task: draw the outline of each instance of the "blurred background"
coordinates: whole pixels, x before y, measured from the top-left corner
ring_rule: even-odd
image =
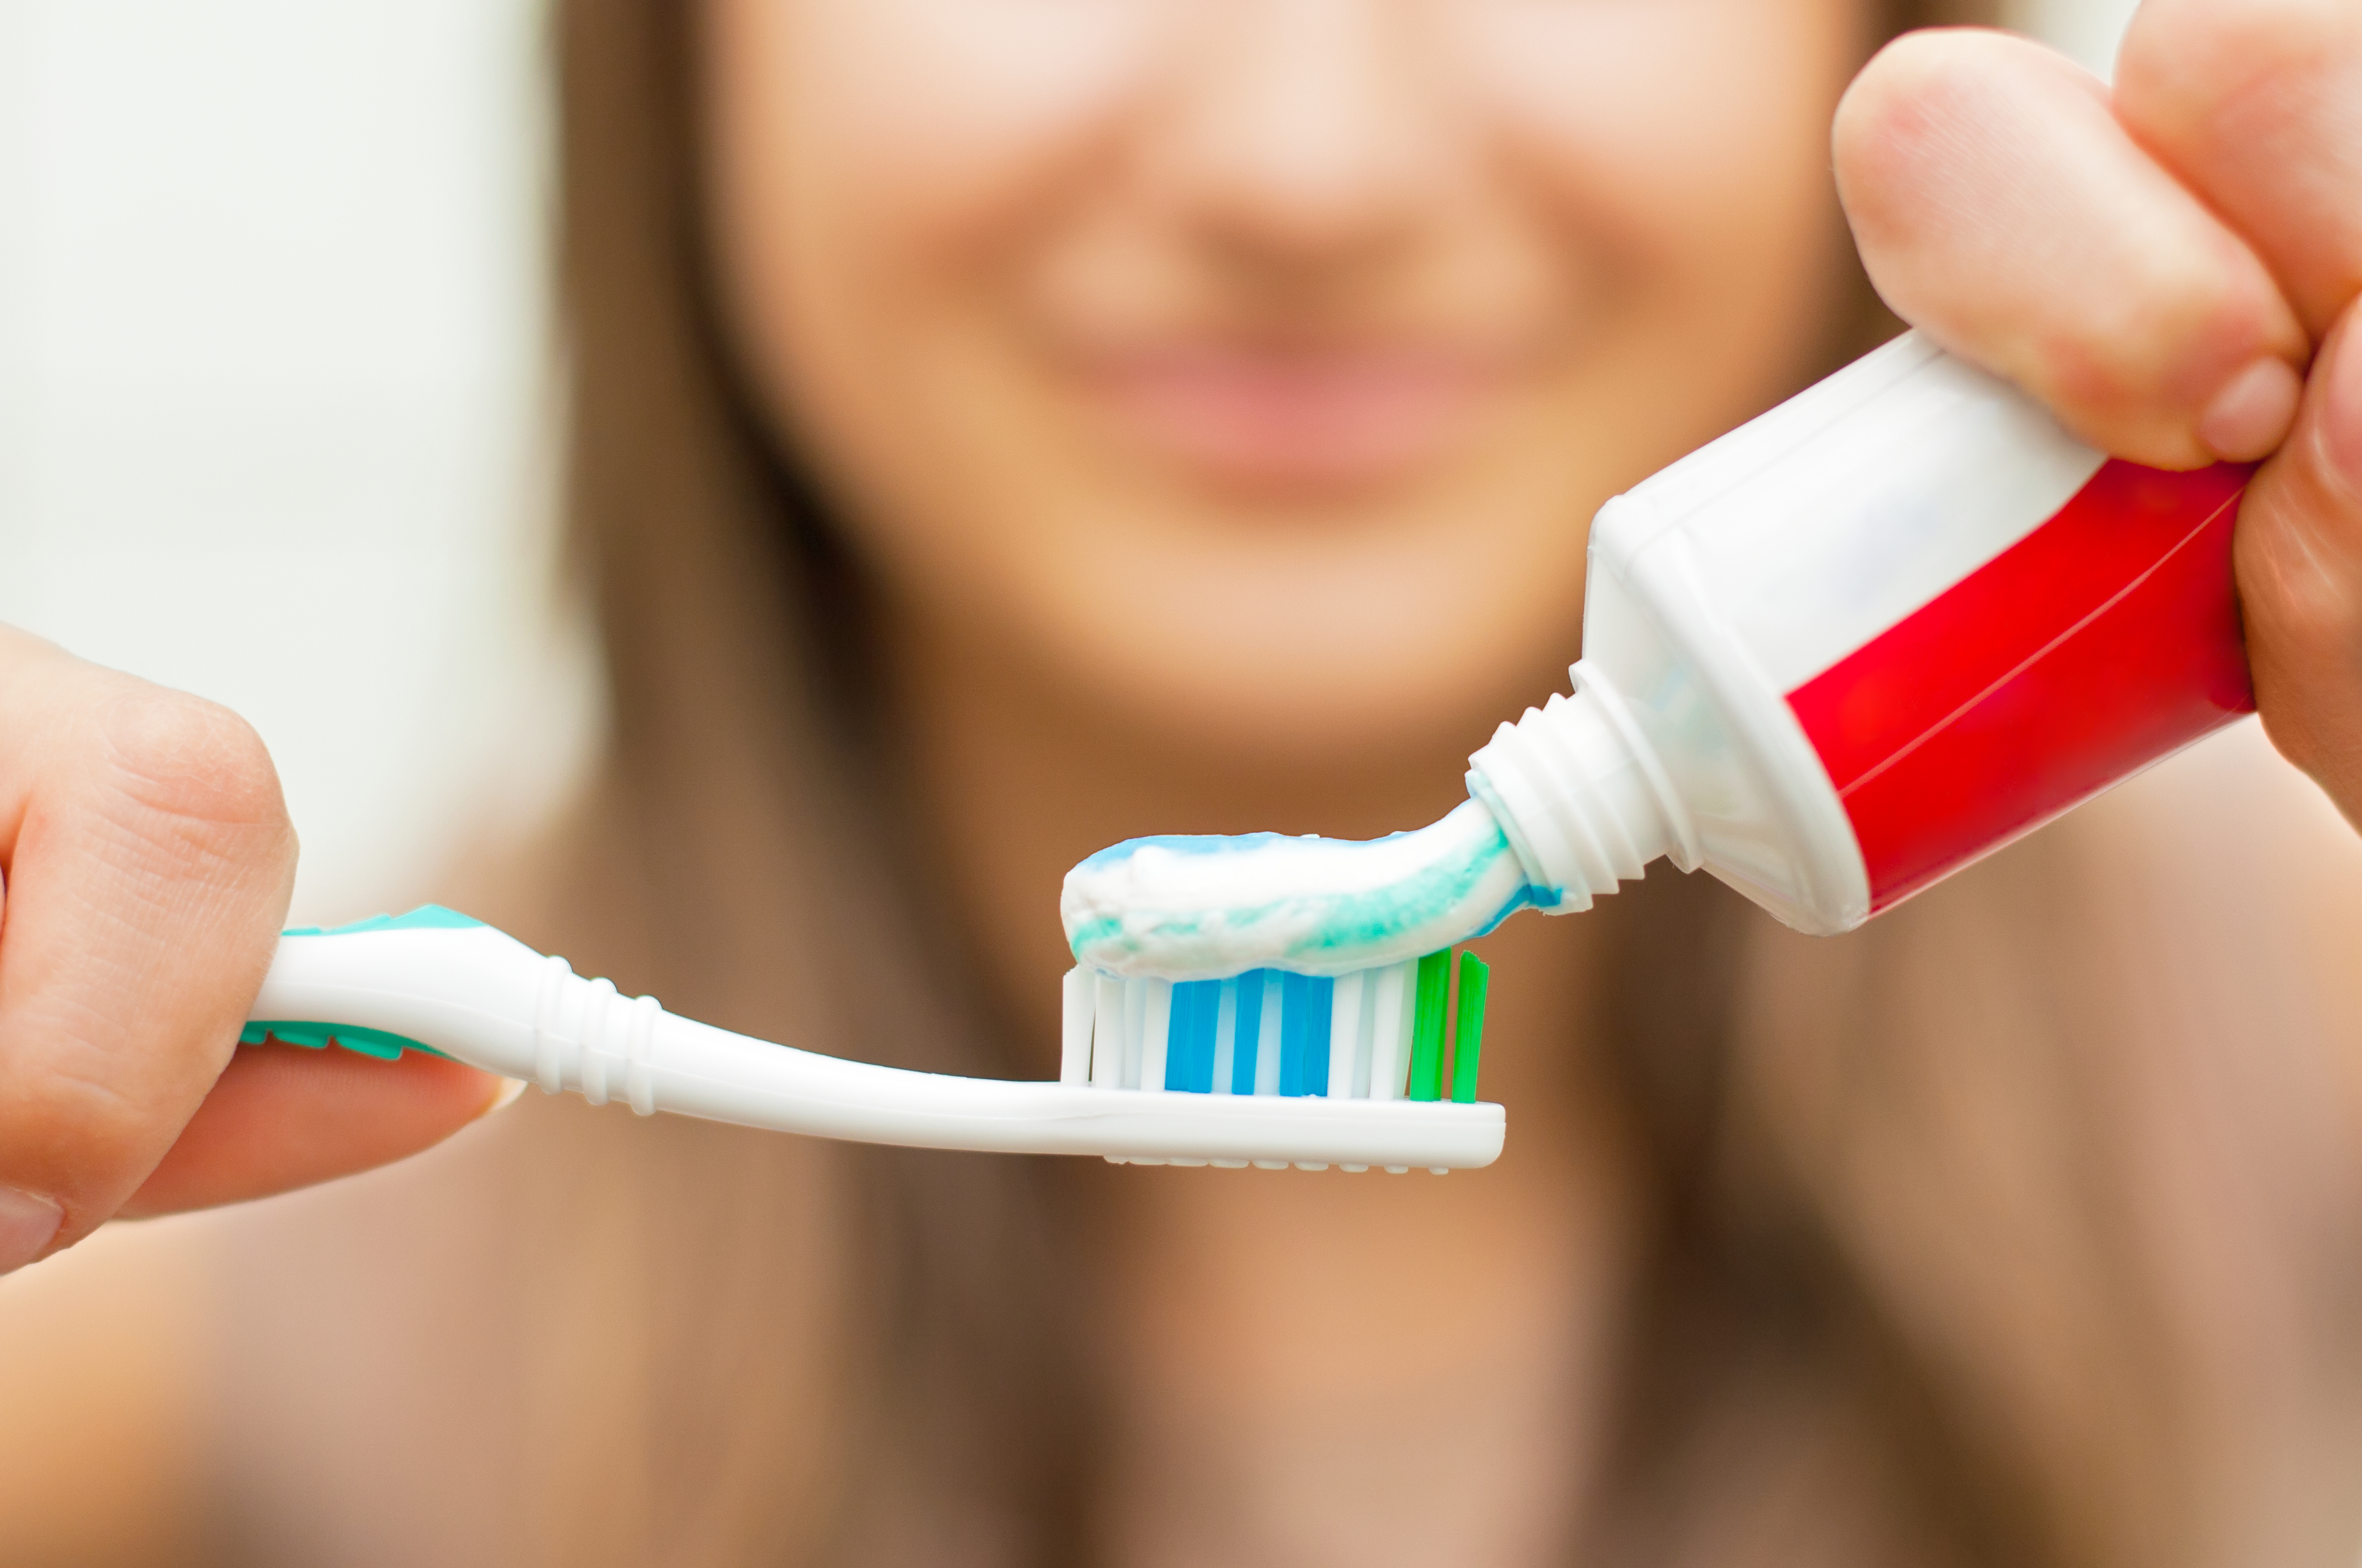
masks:
[[[304,846],[295,918],[337,921],[426,897],[458,834],[530,814],[564,786],[597,728],[588,649],[553,587],[546,314],[540,245],[546,207],[538,5],[529,0],[0,0],[0,615],[90,658],[226,702],[256,723],[274,751]],[[2017,22],[2104,72],[2134,0],[2019,0]]]
[[[459,823],[479,811],[531,811],[581,752],[584,662],[554,617],[549,560],[538,8],[518,0],[0,0],[0,615],[94,659],[227,702],[257,723],[276,755],[304,845],[297,918],[338,919],[425,896]]]
[[[550,342],[542,244],[547,202],[539,5],[527,0],[0,0],[0,615],[88,657],[225,701],[255,722],[275,754],[304,847],[295,920],[338,921],[429,897],[459,845],[533,815],[562,793],[598,740],[594,657],[553,570]],[[65,1259],[0,1284],[0,1515],[35,1527],[64,1508],[113,1522],[115,1562],[148,1562],[154,1506],[141,1455],[176,1441],[116,1414],[158,1408],[156,1384],[192,1375],[206,1299],[199,1217],[108,1231]],[[2015,21],[2104,72],[2134,0],[2020,0]],[[40,1541],[11,1537],[0,1557],[43,1561]],[[11,1426],[10,1408],[44,1411],[41,1422]],[[106,1344],[101,1359],[52,1349]]]

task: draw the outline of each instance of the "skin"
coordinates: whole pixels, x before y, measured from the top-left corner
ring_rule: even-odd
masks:
[[[1045,1043],[1057,877],[1079,855],[1134,832],[1268,828],[1362,835],[1430,819],[1490,723],[1553,688],[1578,640],[1583,520],[1600,501],[1794,385],[1827,329],[1836,237],[1824,139],[1859,20],[1839,0],[1706,0],[1654,7],[1308,0],[977,6],[942,0],[710,0],[716,257],[746,366],[800,451],[812,456],[888,598],[889,672],[923,820],[988,977]],[[2347,339],[2362,271],[2362,18],[2343,0],[2147,0],[2114,95],[2036,48],[1981,33],[1924,35],[1871,61],[1838,113],[1837,172],[1872,277],[1901,314],[2039,396],[2089,439],[2143,461],[2266,458],[2239,526],[2239,582],[2267,727],[2354,819],[2362,797],[2362,358]],[[487,1110],[499,1086],[447,1065],[233,1048],[283,916],[296,849],[267,754],[235,717],[9,635],[0,644],[0,1271],[71,1244],[113,1215],[223,1203],[365,1167],[431,1143]],[[1515,1167],[1417,1187],[1316,1181],[1110,1187],[1109,1288],[1154,1308],[1119,1313],[1181,1430],[1266,1431],[1270,1408],[1344,1397],[1369,1375],[1364,1347],[1448,1319],[1480,1362],[1434,1364],[1401,1405],[1510,1386],[1603,1297],[1618,1252],[1613,1138],[1573,1110],[1522,1121]],[[1528,921],[1497,937],[1510,970],[1544,977],[1494,1020],[1501,1098],[1579,1109],[1578,1064],[1524,1050],[1585,982],[1580,922]],[[1387,1294],[1335,1290],[1363,1269],[1414,1285]],[[1218,1355],[1255,1376],[1192,1377]],[[1418,1235],[1418,1268],[1386,1253]]]

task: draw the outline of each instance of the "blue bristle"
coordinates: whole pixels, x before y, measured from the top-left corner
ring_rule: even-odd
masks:
[[[1287,1097],[1325,1096],[1327,1087],[1330,1025],[1334,987],[1333,979],[1289,974],[1283,976],[1282,1052],[1278,1093]]]
[[[1313,1017],[1308,1030],[1307,1073],[1306,1094],[1326,1097],[1329,1085],[1335,978],[1321,976],[1311,980]]]
[[[1192,1009],[1192,996],[1186,994],[1187,982],[1177,982],[1172,985],[1168,999],[1167,1030],[1167,1051],[1162,1084],[1152,1086],[1143,1084],[1143,1088],[1160,1088],[1168,1091],[1179,1089],[1186,1077],[1187,1027]]]
[[[1258,969],[1246,972],[1238,978],[1231,1092],[1237,1095],[1253,1095],[1254,1087],[1266,971]]]
[[[1220,992],[1220,981],[1187,981],[1174,986],[1165,1088],[1186,1092],[1210,1093]]]

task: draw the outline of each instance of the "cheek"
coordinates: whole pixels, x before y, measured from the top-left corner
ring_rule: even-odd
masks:
[[[912,362],[942,342],[947,319],[972,306],[978,274],[1084,171],[1154,61],[1175,0],[1113,0],[1082,6],[1026,0],[710,0],[704,30],[707,136],[714,193],[709,215],[723,293],[748,370],[816,450],[854,458],[907,420]]]
[[[1119,0],[1082,6],[1009,0],[718,0],[721,85],[739,127],[756,133],[731,143],[791,166],[809,191],[917,236],[950,237],[1011,220],[1071,163],[1135,93],[1140,73],[1153,61],[1171,0]]]
[[[1794,373],[1794,359],[1755,352],[1766,333],[1820,330],[1817,314],[1796,306],[1824,292],[1839,236],[1827,149],[1829,115],[1860,47],[1861,18],[1849,0],[1678,0],[1645,6],[1549,4],[1544,0],[1491,0],[1464,11],[1453,41],[1493,115],[1503,148],[1540,201],[1564,214],[1617,277],[1621,304],[1680,315],[1673,336],[1713,341],[1735,330],[1719,359],[1775,376]]]

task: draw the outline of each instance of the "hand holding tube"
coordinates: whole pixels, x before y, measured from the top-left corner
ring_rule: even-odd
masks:
[[[2086,440],[2135,461],[2172,469],[2268,458],[2246,495],[2236,539],[2237,576],[2258,706],[2274,743],[2329,791],[2351,821],[2362,822],[2362,347],[2352,327],[2362,275],[2362,133],[2349,110],[2362,96],[2362,14],[2345,5],[2147,0],[2130,28],[2114,90],[2035,45],[2000,34],[1963,30],[1915,34],[1889,48],[1860,75],[1839,113],[1836,138],[1839,184],[1872,279],[1894,309],[1959,355],[2017,381]]]

